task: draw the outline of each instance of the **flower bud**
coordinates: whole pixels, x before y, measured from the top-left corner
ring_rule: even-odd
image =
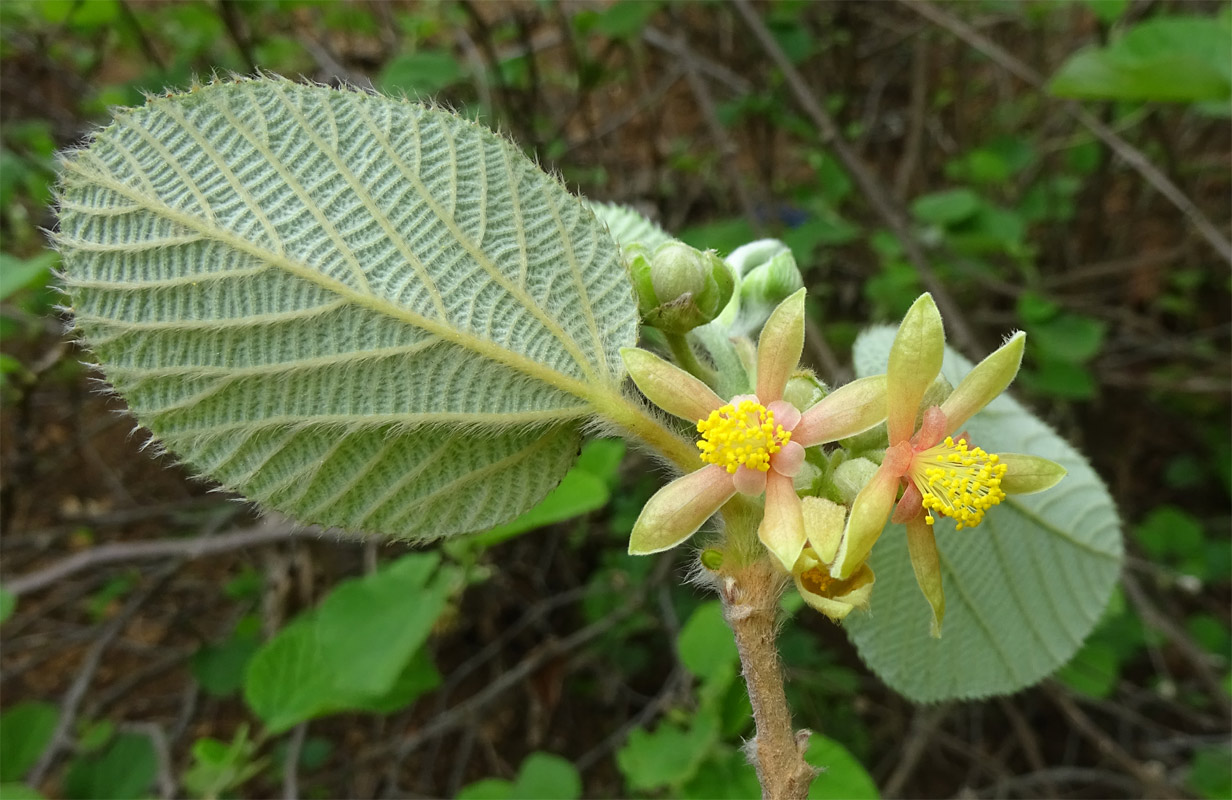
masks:
[[[856,496],[873,477],[878,468],[877,464],[866,458],[854,458],[845,461],[837,466],[833,472],[832,479],[843,501],[849,506],[853,503]]]
[[[660,245],[651,253],[638,244],[625,248],[625,257],[638,298],[640,312],[646,324],[669,333],[681,334],[714,320],[729,302],[734,291],[734,279],[730,270],[713,251],[699,251],[679,241],[669,241]]]
[[[792,404],[795,408],[803,413],[826,397],[829,393],[829,388],[810,371],[806,370],[798,370],[789,378],[783,393],[783,399]]]
[[[746,335],[761,327],[774,309],[785,299],[803,287],[804,283],[793,254],[787,245],[777,240],[767,239],[744,245],[731,253],[727,261],[740,277],[739,298],[740,312],[731,325],[732,335]]]

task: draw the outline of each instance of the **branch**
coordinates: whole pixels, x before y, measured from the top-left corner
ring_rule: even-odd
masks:
[[[252,527],[217,536],[114,543],[94,547],[54,563],[50,566],[28,574],[0,581],[5,590],[17,596],[39,590],[80,571],[116,562],[163,558],[170,556],[193,559],[246,547],[287,540],[292,537],[310,534],[321,536],[323,532],[320,528],[304,528],[272,517]]]
[[[935,275],[921,246],[911,231],[905,214],[891,198],[873,173],[854,152],[843,137],[837,123],[820,105],[801,75],[776,41],[748,0],[731,0],[763,47],[782,72],[787,83],[800,106],[817,127],[822,143],[831,148],[885,225],[890,229],[919,275],[921,281],[932,294],[958,347],[974,354],[980,349],[958,306]]]
[[[1232,244],[1185,194],[1139,150],[1120,137],[1116,132],[1076,102],[1070,101],[1064,104],[1065,110],[1126,162],[1189,219],[1191,223],[1224,260],[1232,264]],[[902,5],[947,30],[1031,86],[1042,91],[1046,90],[1046,81],[1028,65],[1019,60],[961,20],[949,14],[926,0],[898,0]]]

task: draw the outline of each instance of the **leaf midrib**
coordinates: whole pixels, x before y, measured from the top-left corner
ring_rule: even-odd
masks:
[[[263,248],[223,228],[212,226],[195,216],[151,199],[139,191],[116,179],[99,167],[88,167],[83,163],[89,151],[83,151],[76,156],[63,162],[64,168],[89,182],[95,182],[136,204],[140,208],[269,263],[289,274],[332,292],[346,301],[425,331],[473,352],[482,357],[504,365],[574,396],[594,407],[597,396],[612,394],[610,390],[572,378],[520,354],[421,315],[405,307],[371,294],[365,294],[295,259]]]

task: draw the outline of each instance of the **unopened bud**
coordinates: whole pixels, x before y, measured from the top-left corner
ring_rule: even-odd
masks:
[[[803,280],[794,256],[787,245],[777,240],[767,239],[745,245],[732,252],[726,260],[740,277],[740,313],[731,328],[734,335],[745,335],[759,329],[779,303],[803,287]]]
[[[856,496],[872,479],[878,468],[877,464],[865,458],[854,458],[845,461],[837,466],[834,471],[832,477],[833,482],[844,502],[849,506],[853,503]]]
[[[713,251],[699,251],[679,241],[670,241],[659,245],[651,254],[638,244],[625,248],[625,256],[638,297],[640,313],[647,324],[669,333],[684,333],[712,321],[729,302],[734,291],[734,279],[729,269]]]
[[[801,370],[796,372],[789,378],[783,393],[783,399],[790,403],[801,412],[806,411],[826,397],[829,393],[829,388],[810,371]]]

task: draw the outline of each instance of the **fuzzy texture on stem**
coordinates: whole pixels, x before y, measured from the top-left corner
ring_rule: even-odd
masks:
[[[812,781],[818,772],[803,759],[810,733],[806,730],[794,732],[784,689],[783,676],[775,642],[778,602],[789,578],[764,557],[726,572],[719,579],[719,590],[725,618],[734,635],[753,712],[756,734],[746,747],[748,759],[756,769],[764,799],[782,800],[806,798]]]

